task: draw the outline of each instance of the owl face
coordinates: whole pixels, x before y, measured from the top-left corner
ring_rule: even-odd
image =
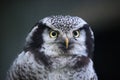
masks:
[[[26,39],[26,45],[25,49],[28,50],[34,50],[36,49],[40,51],[38,52],[43,52],[43,54],[54,57],[61,56],[77,55],[82,56],[89,56],[93,50],[92,50],[94,45],[93,42],[93,33],[92,31],[86,22],[82,19],[78,17],[67,16],[63,16],[59,15],[60,16],[53,16],[47,17],[39,21],[32,30],[29,34],[27,38]]]

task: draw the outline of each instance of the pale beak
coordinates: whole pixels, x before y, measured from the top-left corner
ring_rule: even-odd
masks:
[[[65,42],[66,48],[67,49],[69,45],[68,46],[69,42],[69,39],[67,38],[65,38]]]

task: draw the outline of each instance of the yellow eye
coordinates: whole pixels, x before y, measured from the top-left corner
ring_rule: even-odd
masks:
[[[50,33],[49,34],[51,38],[55,38],[58,37],[58,32],[56,31],[50,31]]]
[[[80,36],[80,31],[78,30],[74,31],[73,32],[73,36],[76,38]]]

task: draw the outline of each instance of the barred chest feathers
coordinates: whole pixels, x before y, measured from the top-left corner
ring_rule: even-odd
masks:
[[[80,80],[84,78],[84,80],[95,80],[97,79],[93,79],[91,78],[95,77],[94,70],[92,66],[93,66],[93,62],[89,59],[87,59],[89,60],[85,59],[90,62],[88,63],[89,62],[85,62],[89,64],[85,64],[85,66],[82,61],[82,60],[78,57],[74,56],[70,57],[72,56],[66,58],[62,57],[51,58],[52,63],[51,65],[47,67],[41,62],[37,63],[34,58],[34,55],[30,52],[24,53],[26,52],[22,52],[14,62],[12,66],[11,67],[9,75],[9,79],[7,80],[18,80],[16,79],[21,80]],[[77,60],[81,61],[81,63],[77,63],[76,60]],[[78,67],[78,64],[81,64],[81,68]],[[83,59],[85,60],[84,57]],[[20,75],[17,75],[18,74]]]

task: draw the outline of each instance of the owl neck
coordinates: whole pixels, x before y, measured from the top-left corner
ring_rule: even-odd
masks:
[[[32,50],[34,51],[30,51],[34,54],[34,57],[36,61],[37,63],[38,61],[38,65],[41,61],[45,66],[46,67],[49,69],[56,69],[60,68],[58,69],[66,67],[70,67],[75,69],[80,68],[88,64],[90,60],[90,58],[86,56],[71,55],[67,56],[69,55],[65,56],[52,57],[44,54],[44,52],[40,52],[37,50]]]

